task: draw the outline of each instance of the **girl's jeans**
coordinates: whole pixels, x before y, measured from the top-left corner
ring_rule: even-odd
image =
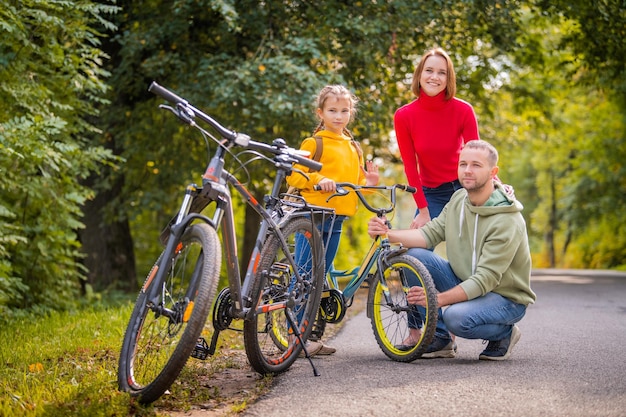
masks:
[[[328,219],[319,227],[325,247],[325,273],[327,273],[334,260],[337,253],[342,231],[342,226],[347,216],[337,215],[333,225],[332,219]],[[302,265],[306,260],[306,270],[311,271],[310,256],[310,247],[303,235],[297,233],[295,243],[295,260],[298,265]]]
[[[347,216],[337,215],[333,224],[331,219],[327,219],[319,228],[322,233],[322,240],[325,246],[325,274],[327,273],[335,258],[338,248],[342,231],[342,225]],[[302,234],[298,233],[295,239],[294,261],[309,273],[312,268],[310,254],[311,250],[307,240]],[[296,315],[299,322],[303,315],[303,311],[296,311]]]
[[[526,306],[512,301],[494,292],[490,292],[484,295],[474,299],[450,305],[443,310],[439,308],[439,319],[437,323],[436,336],[445,339],[450,339],[450,332],[460,337],[468,339],[482,339],[490,341],[496,341],[510,337],[512,330],[512,325],[522,319],[526,311]],[[462,282],[453,272],[448,261],[430,250],[419,248],[411,248],[407,253],[422,262],[431,275],[437,290],[443,292]],[[420,285],[417,278],[412,274],[408,274],[410,286]],[[416,322],[422,321],[409,315],[409,327],[417,328]]]

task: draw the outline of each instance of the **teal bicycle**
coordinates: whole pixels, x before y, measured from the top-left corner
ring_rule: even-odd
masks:
[[[378,236],[374,241],[359,265],[349,270],[338,270],[331,266],[326,276],[318,315],[309,340],[321,339],[327,323],[337,323],[342,321],[359,288],[369,288],[366,309],[367,316],[371,321],[372,330],[380,349],[393,361],[408,362],[415,360],[423,354],[434,336],[438,317],[436,290],[430,274],[421,262],[406,253],[407,249],[400,246],[393,246],[386,236]],[[351,192],[355,193],[365,208],[379,217],[384,217],[395,210],[397,189],[414,193],[416,188],[400,184],[389,186],[361,186],[349,183],[337,183],[337,190],[329,199],[342,196]],[[406,296],[409,290],[407,274],[414,274],[426,292],[427,304],[425,308],[407,304]],[[409,334],[409,316],[413,324],[422,330],[420,338],[412,349],[404,350],[399,347]],[[386,207],[373,207],[363,195],[382,194],[389,203]]]

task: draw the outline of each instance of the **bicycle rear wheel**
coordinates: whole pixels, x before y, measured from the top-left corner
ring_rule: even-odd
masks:
[[[171,385],[178,376],[194,348],[204,326],[218,284],[221,260],[221,248],[217,233],[214,228],[203,222],[191,226],[185,231],[173,254],[163,252],[153,267],[140,292],[126,330],[119,360],[118,377],[119,388],[138,398],[141,403],[148,404],[158,399]],[[165,257],[170,258],[163,280],[154,280],[160,262]],[[149,300],[148,295],[154,286],[158,286],[154,299]]]
[[[299,265],[289,264],[278,236],[271,234],[265,242],[260,255],[260,261],[251,294],[252,300],[258,300],[255,314],[244,322],[244,342],[247,355],[252,367],[261,374],[274,374],[286,371],[297,358],[301,350],[302,346],[293,335],[293,331],[287,319],[287,313],[295,320],[302,335],[302,340],[306,341],[310,333],[319,308],[324,276],[324,256],[322,240],[318,229],[308,218],[297,217],[290,220],[280,229],[288,245],[289,251],[294,257],[296,237],[300,236],[299,241],[309,245],[308,258],[299,260]],[[302,278],[300,282],[296,282],[294,272],[297,268]]]
[[[367,311],[377,343],[383,352],[393,360],[403,362],[410,362],[420,357],[424,352],[431,342],[435,333],[438,316],[436,288],[428,271],[421,262],[409,255],[403,254],[388,259],[385,268],[374,275],[374,281],[371,285],[368,296]],[[406,298],[409,289],[407,274],[415,275],[426,294],[427,306],[419,311],[416,306],[408,305]],[[421,331],[421,336],[416,345],[410,350],[402,350],[397,347],[409,336],[409,317]],[[381,272],[383,277],[381,281]]]

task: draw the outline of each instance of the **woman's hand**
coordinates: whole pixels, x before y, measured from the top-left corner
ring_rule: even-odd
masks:
[[[431,220],[428,208],[427,207],[425,208],[419,209],[419,213],[418,214],[413,220],[411,223],[410,228],[413,229],[419,229]]]

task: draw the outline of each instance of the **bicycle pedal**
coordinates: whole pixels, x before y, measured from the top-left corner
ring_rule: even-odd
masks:
[[[198,338],[198,339],[195,347],[190,356],[196,359],[205,360],[210,354],[209,346],[205,339],[202,337]]]

